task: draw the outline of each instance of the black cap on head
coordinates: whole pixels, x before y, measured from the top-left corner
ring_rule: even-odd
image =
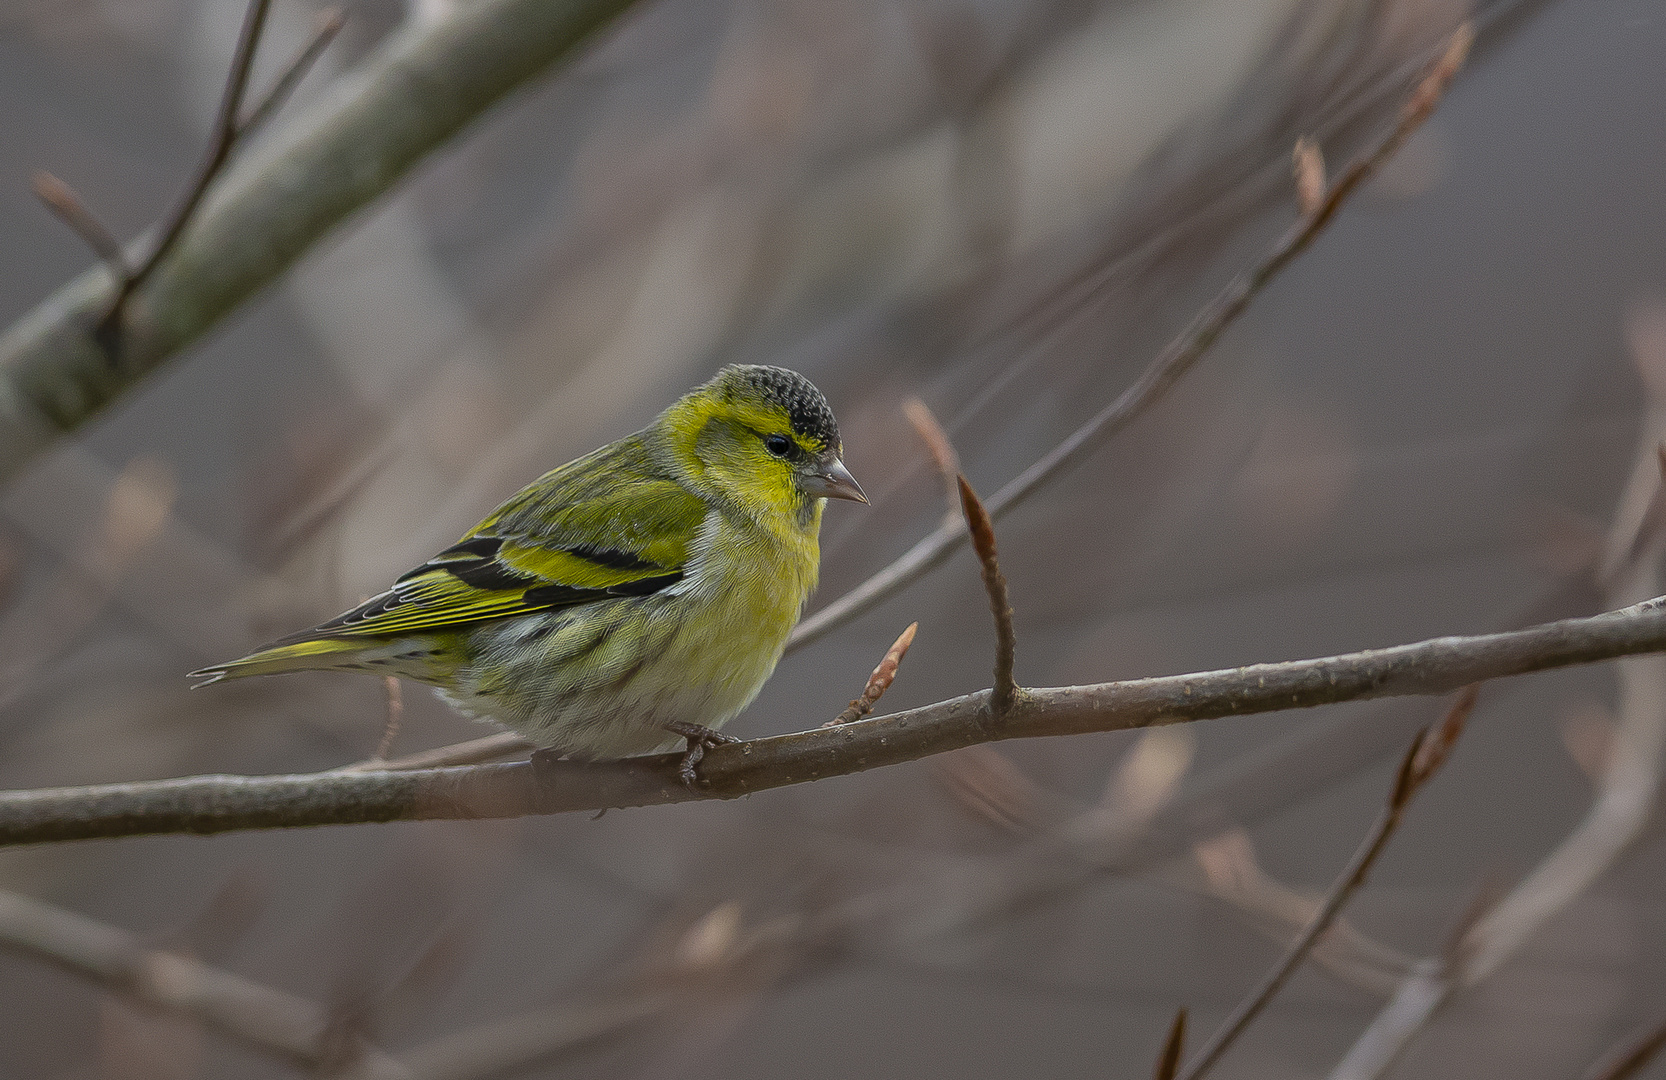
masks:
[[[760,365],[733,365],[720,372],[719,379],[731,379],[741,383],[785,409],[795,433],[820,443],[825,448],[837,451],[842,448],[836,422],[832,411],[824,396],[804,375],[786,368]]]

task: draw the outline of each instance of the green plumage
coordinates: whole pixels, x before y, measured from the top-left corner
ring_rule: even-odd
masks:
[[[286,637],[244,658],[193,673],[206,685],[229,678],[312,669],[343,670],[402,676],[430,683],[464,712],[500,722],[543,746],[584,757],[609,758],[654,751],[681,741],[666,725],[718,727],[744,708],[770,675],[817,576],[817,537],[824,497],[862,498],[837,457],[841,449],[830,409],[808,380],[784,369],[736,366],[680,399],[648,428],[547,473],[508,500],[454,545],[397,580],[392,588],[320,626]]]

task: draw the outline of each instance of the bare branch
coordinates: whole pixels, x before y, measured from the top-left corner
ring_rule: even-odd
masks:
[[[871,674],[862,694],[834,719],[824,723],[822,727],[830,727],[854,722],[867,716],[890,686],[916,635],[918,622],[909,625],[895,641]]]
[[[537,776],[527,762],[400,772],[344,772],[272,777],[208,776],[149,782],[0,793],[0,845],[113,836],[431,819],[495,818],[725,798],[896,764],[975,744],[1008,739],[1085,733],[1286,710],[1368,698],[1445,693],[1478,681],[1666,649],[1666,597],[1615,611],[1506,633],[1434,640],[1325,658],[1093,685],[1027,690],[1002,717],[991,717],[988,690],[881,717],[714,748],[701,767],[706,786],[693,792],[678,780],[679,754],[661,755],[607,763],[553,762]]]
[[[997,719],[1012,708],[1018,692],[1013,673],[1015,654],[1015,631],[1007,583],[999,567],[996,541],[990,516],[964,475],[957,476],[960,501],[968,532],[979,560],[996,632],[996,656],[988,707]]]
[[[39,171],[34,174],[31,184],[33,192],[42,203],[69,226],[109,267],[116,281],[124,281],[129,276],[125,255],[119,242],[67,184],[49,172]]]
[[[1656,1024],[1639,1035],[1633,1035],[1609,1054],[1586,1074],[1585,1080],[1625,1080],[1636,1075],[1650,1063],[1666,1045],[1666,1018],[1662,1018]]]
[[[1344,872],[1336,880],[1317,913],[1257,987],[1251,992],[1181,1074],[1181,1080],[1197,1080],[1210,1070],[1290,978],[1361,886],[1398,826],[1411,799],[1445,761],[1475,704],[1478,687],[1472,685],[1464,690],[1436,730],[1419,732],[1401,761],[1383,811]]]
[[[272,0],[250,0],[240,32],[213,128],[207,153],[184,196],[160,227],[158,238],[147,257],[123,279],[100,326],[101,334],[114,335],[119,329],[123,310],[132,293],[147,280],[161,261],[174,249],[208,190],[229,162],[239,131],[238,121],[258,45]],[[113,345],[117,339],[110,335],[107,340]]]
[[[282,107],[294,90],[345,25],[345,14],[338,8],[328,8],[318,14],[313,35],[247,117],[237,125],[237,140],[245,140],[264,126],[273,114]]]
[[[1084,460],[1156,403],[1200,360],[1270,282],[1315,240],[1350,197],[1387,162],[1429,116],[1467,53],[1474,29],[1466,23],[1453,38],[1389,131],[1349,163],[1314,212],[1301,218],[1254,266],[1235,277],[1150,364],[1124,393],[994,494],[986,503],[991,517],[996,519]],[[945,562],[967,538],[957,522],[943,524],[888,566],[799,624],[786,651],[796,651],[875,607]]]

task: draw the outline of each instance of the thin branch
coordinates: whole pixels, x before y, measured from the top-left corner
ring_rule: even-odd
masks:
[[[1401,761],[1386,804],[1374,826],[1303,932],[1294,940],[1278,963],[1270,970],[1181,1074],[1181,1080],[1197,1080],[1210,1070],[1290,978],[1360,887],[1396,830],[1412,797],[1433,776],[1449,755],[1475,703],[1478,686],[1466,687],[1433,734],[1426,730],[1417,735]]]
[[[236,138],[240,141],[245,141],[264,126],[273,114],[280,109],[312,67],[345,25],[345,15],[340,8],[328,8],[318,14],[313,34],[307,43],[296,55],[253,110],[238,124]]]
[[[1175,1080],[1183,1052],[1187,1020],[1187,1010],[1183,1008],[1178,1010],[1167,1036],[1154,1072],[1154,1080]]]
[[[910,648],[916,634],[918,622],[909,625],[895,641],[871,674],[861,695],[836,717],[821,726],[828,727],[851,723],[864,718],[870,713],[894,680],[901,663]]]
[[[1639,1035],[1630,1037],[1607,1055],[1585,1075],[1585,1080],[1627,1080],[1640,1072],[1666,1047],[1666,1018],[1662,1018],[1659,1022]]]
[[[109,230],[91,211],[69,185],[49,172],[39,171],[34,174],[31,184],[33,193],[50,210],[68,225],[109,268],[116,281],[124,281],[129,274],[124,253],[120,244]]]
[[[1459,29],[1402,110],[1394,127],[1346,166],[1314,212],[1299,219],[1256,265],[1236,276],[1151,363],[1124,393],[994,494],[986,504],[992,518],[998,518],[1084,460],[1156,403],[1201,359],[1271,281],[1322,233],[1350,197],[1388,161],[1429,116],[1462,64],[1473,38],[1473,28],[1467,23]],[[787,652],[796,651],[875,607],[945,562],[967,538],[957,522],[940,526],[888,566],[799,624],[789,642]]]
[[[338,772],[291,776],[209,776],[137,783],[0,793],[0,845],[115,836],[412,820],[496,818],[746,796],[755,792],[906,762],[974,744],[1014,738],[1077,734],[1285,710],[1378,697],[1448,693],[1469,683],[1666,649],[1666,597],[1600,615],[1499,634],[1444,638],[1332,657],[1094,685],[1026,690],[1003,717],[991,717],[987,690],[882,717],[716,747],[701,764],[705,785],[696,793],[678,780],[678,753],[605,763],[555,762],[536,775],[527,762],[400,772]]]
[[[1013,707],[1018,691],[1014,678],[1015,632],[1007,582],[999,567],[996,540],[990,515],[963,474],[957,477],[961,506],[968,532],[979,560],[996,632],[996,656],[989,705],[992,715],[999,718]]]
[[[118,329],[125,304],[136,289],[145,282],[164,258],[173,251],[207,192],[229,161],[239,133],[239,117],[259,42],[272,0],[250,0],[240,32],[213,127],[208,150],[184,196],[160,227],[158,238],[147,257],[123,279],[100,326],[100,334],[111,335]]]

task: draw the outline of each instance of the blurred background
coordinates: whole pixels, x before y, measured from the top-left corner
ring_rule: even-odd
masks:
[[[19,788],[219,772],[302,772],[367,758],[381,739],[386,705],[379,681],[318,673],[188,692],[184,672],[337,613],[438,549],[539,472],[632,430],[726,361],[780,363],[805,371],[831,399],[871,506],[829,508],[818,607],[900,554],[945,514],[943,485],[901,405],[918,396],[944,424],[975,485],[992,492],[1120,392],[1204,301],[1294,219],[1289,152],[1298,135],[1317,135],[1334,169],[1390,119],[1430,52],[1465,16],[1479,19],[1478,50],[1441,110],[1184,383],[1136,425],[997,526],[1016,611],[1021,683],[1060,685],[1296,658],[1593,612],[1657,592],[1660,539],[1637,530],[1660,481],[1653,448],[1666,433],[1666,9],[1649,0],[1026,0],[650,0],[575,65],[501,107],[187,354],[0,493],[0,785]],[[318,1003],[343,1047],[363,1038],[397,1055],[481,1035],[449,1077],[1146,1077],[1176,1006],[1205,1034],[1271,964],[1375,817],[1401,749],[1444,703],[1409,700],[991,748],[723,803],[551,818],[109,841],[0,851],[0,883]],[[1666,1005],[1666,837],[1650,816],[1666,705],[1663,661],[1642,660],[1489,685],[1455,759],[1426,792],[1341,928],[1213,1074],[1223,1078],[1329,1076],[1409,973],[1502,896],[1542,909],[1410,1044],[1391,1076],[1570,1077]],[[243,0],[0,0],[0,325],[21,316],[91,259],[28,191],[34,169],[61,175],[124,237],[169,207],[198,158],[244,8]],[[296,1066],[0,946],[0,1073],[22,1077],[286,1077]],[[882,709],[908,707],[987,685],[993,645],[975,562],[964,552],[926,580],[787,661],[732,731],[749,737],[812,726],[839,712],[908,621],[920,635]],[[468,0],[362,0],[286,116],[400,25]],[[395,755],[483,733],[412,684]],[[317,14],[304,0],[278,0],[262,59],[291,55]]]

